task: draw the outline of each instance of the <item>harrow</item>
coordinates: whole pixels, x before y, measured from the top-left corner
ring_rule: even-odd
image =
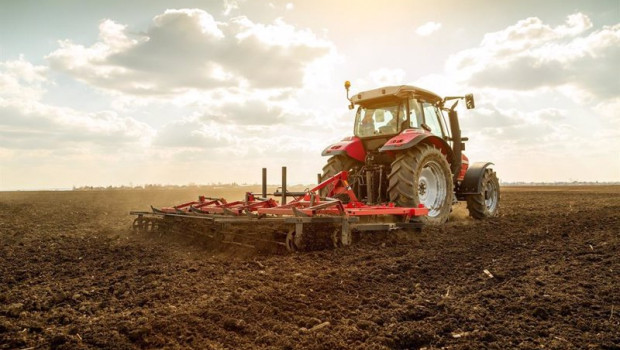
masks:
[[[314,188],[301,192],[290,192],[286,190],[286,167],[282,168],[282,187],[271,195],[282,198],[279,204],[275,199],[266,197],[266,169],[263,169],[263,183],[261,196],[247,191],[243,200],[229,202],[225,199],[201,196],[196,200],[169,207],[155,208],[151,206],[151,211],[133,211],[129,214],[137,216],[132,225],[134,231],[140,233],[170,234],[175,233],[205,238],[212,244],[230,244],[257,248],[257,245],[272,244],[285,247],[289,251],[314,249],[317,242],[323,241],[334,247],[347,246],[351,244],[355,233],[398,230],[421,230],[422,224],[417,218],[428,214],[428,209],[422,205],[414,208],[398,207],[391,203],[368,205],[358,199],[348,183],[348,171],[342,171],[320,183]],[[287,198],[292,196],[293,200],[287,203]]]

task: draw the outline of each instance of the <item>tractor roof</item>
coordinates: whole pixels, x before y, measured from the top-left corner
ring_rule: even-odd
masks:
[[[401,85],[399,86],[387,86],[371,90],[360,92],[355,95],[351,98],[351,101],[356,104],[364,104],[405,98],[411,96],[417,97],[433,103],[441,102],[442,98],[436,94],[427,90],[413,86],[407,85]]]

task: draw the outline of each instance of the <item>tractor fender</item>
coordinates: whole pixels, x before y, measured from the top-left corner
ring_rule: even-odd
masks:
[[[361,162],[365,162],[366,152],[362,142],[360,138],[354,136],[350,137],[346,137],[339,142],[331,145],[324,149],[321,156],[333,156],[338,155],[345,154],[352,158]]]
[[[446,156],[448,161],[452,166],[453,160],[453,151],[447,142],[441,138],[433,134],[425,132],[421,132],[415,129],[407,129],[400,134],[392,138],[379,149],[380,152],[399,151],[411,148],[423,142],[431,144],[440,149]],[[456,168],[451,170],[455,172]]]
[[[482,190],[481,185],[482,179],[486,170],[488,166],[495,164],[491,162],[477,162],[469,167],[461,184],[457,187],[456,191],[458,195],[475,194],[479,194]]]

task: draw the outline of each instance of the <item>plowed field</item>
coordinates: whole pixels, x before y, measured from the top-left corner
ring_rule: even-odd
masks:
[[[470,220],[462,207],[456,207],[451,222],[442,227],[430,228],[410,239],[365,240],[349,248],[290,254],[255,254],[250,251],[214,251],[197,242],[175,237],[159,238],[132,235],[128,211],[192,199],[198,194],[185,191],[0,192],[0,349],[41,348],[76,349],[103,348],[126,349],[142,348],[251,349],[584,349],[619,349],[620,341],[620,187],[568,187],[503,188],[501,217],[481,222]]]

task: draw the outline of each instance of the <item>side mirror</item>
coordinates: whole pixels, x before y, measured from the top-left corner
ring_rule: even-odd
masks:
[[[466,108],[469,109],[474,109],[475,107],[475,103],[473,94],[466,94],[465,97]]]

